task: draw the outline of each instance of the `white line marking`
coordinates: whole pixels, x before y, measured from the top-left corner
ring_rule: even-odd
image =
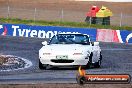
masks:
[[[116,30],[118,38],[121,44],[122,43],[123,43],[120,33],[120,30]]]

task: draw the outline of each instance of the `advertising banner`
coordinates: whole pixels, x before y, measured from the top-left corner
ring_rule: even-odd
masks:
[[[3,35],[17,36],[26,37],[31,37],[46,38],[50,38],[58,33],[81,33],[90,35],[92,40],[95,41],[96,39],[96,30],[93,28],[75,28],[67,27],[51,26],[35,26],[20,24],[2,24],[4,25],[0,25],[0,34]]]
[[[120,30],[116,30],[102,29],[97,29],[97,33],[96,40],[97,41],[112,42],[123,43],[132,43],[132,31]]]
[[[80,33],[90,35],[91,41],[96,41],[109,42],[126,43],[132,43],[132,31],[120,30],[103,29],[87,28],[80,28],[68,27],[52,26],[37,26],[33,25],[17,24],[1,24],[0,27],[0,35],[5,35],[3,36],[7,35],[12,36],[29,37],[46,38],[50,38],[59,33]]]

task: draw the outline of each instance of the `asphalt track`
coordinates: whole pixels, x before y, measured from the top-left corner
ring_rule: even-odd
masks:
[[[63,68],[65,69],[60,69],[40,70],[38,67],[38,52],[39,50],[42,46],[41,42],[45,40],[44,39],[32,38],[16,37],[4,36],[0,36],[0,54],[9,55],[13,55],[21,57],[26,59],[32,62],[33,65],[31,67],[23,69],[17,70],[5,71],[1,71],[0,74],[0,84],[7,84],[7,83],[11,84],[15,84],[42,83],[76,83],[76,77],[77,69],[71,68],[73,69]],[[94,68],[88,69],[85,71],[89,74],[130,74],[132,77],[132,46],[131,44],[127,44],[109,43],[100,43],[101,48],[103,57],[102,64],[101,68]]]

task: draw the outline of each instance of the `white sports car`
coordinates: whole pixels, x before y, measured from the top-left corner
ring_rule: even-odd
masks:
[[[57,67],[76,66],[83,66],[88,67],[92,65],[95,67],[100,67],[102,58],[100,46],[99,48],[99,42],[90,42],[90,40],[89,35],[82,34],[68,33],[66,34],[62,33],[54,36],[50,39],[49,43],[45,42],[47,41],[42,42],[43,46],[39,51],[39,68],[42,69],[49,69],[49,67],[53,66]]]

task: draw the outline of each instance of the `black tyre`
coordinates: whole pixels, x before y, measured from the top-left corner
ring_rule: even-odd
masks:
[[[99,61],[95,63],[94,67],[96,68],[100,68],[101,66],[101,60],[99,60]]]
[[[94,67],[96,68],[100,68],[101,67],[102,55],[100,52],[100,57],[98,62],[95,63]]]
[[[42,63],[41,63],[39,59],[39,69],[43,70],[47,67],[44,67]]]
[[[91,68],[92,64],[92,59],[93,53],[91,53],[89,57],[89,60],[86,66],[86,70],[88,68]]]

